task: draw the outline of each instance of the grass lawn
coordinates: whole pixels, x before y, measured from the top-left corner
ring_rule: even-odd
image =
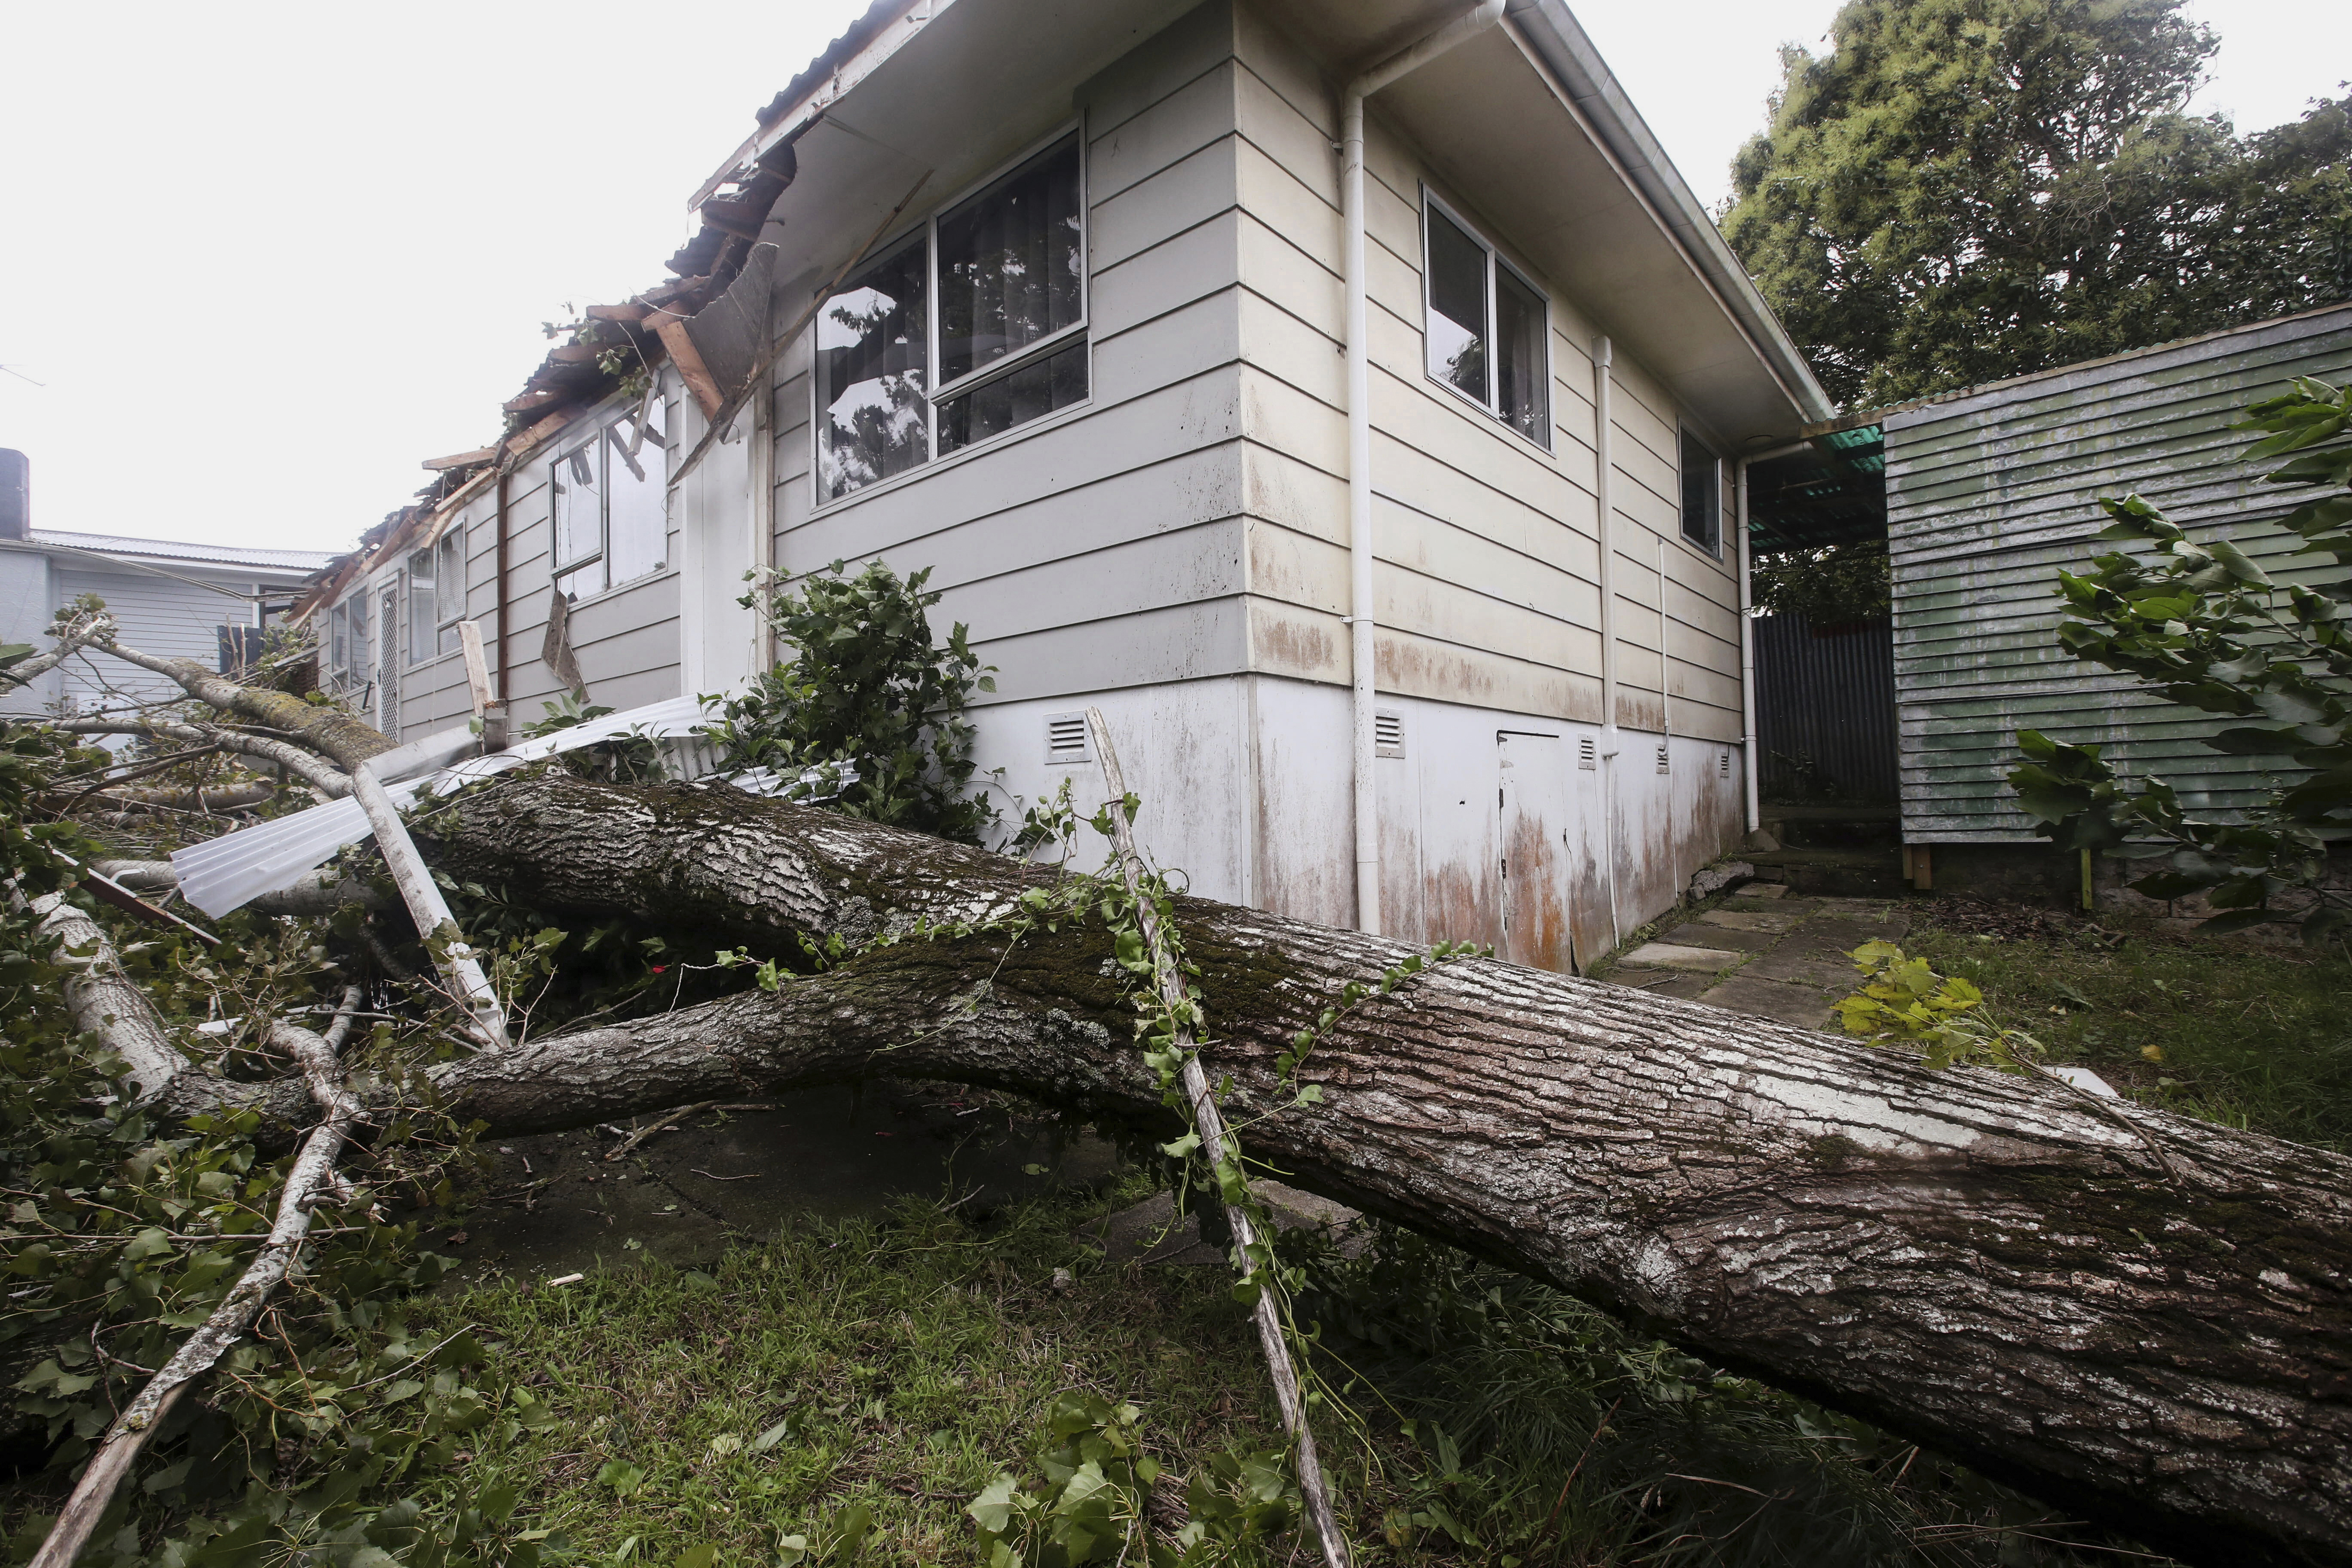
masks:
[[[543,1532],[557,1562],[671,1563],[769,1564],[782,1538],[806,1539],[812,1563],[984,1563],[966,1504],[1003,1471],[1038,1487],[1048,1407],[1068,1389],[1140,1405],[1147,1448],[1179,1479],[1220,1450],[1279,1447],[1280,1431],[1249,1324],[1223,1271],[1112,1264],[1069,1236],[1079,1220],[1147,1190],[1134,1178],[1108,1197],[1072,1193],[976,1224],[935,1204],[906,1201],[882,1220],[800,1226],[736,1247],[707,1273],[646,1262],[554,1289],[499,1282],[415,1303],[410,1324],[418,1342],[470,1328],[489,1356],[467,1379],[494,1396],[520,1382],[554,1406],[556,1423],[459,1457],[467,1488],[510,1480],[523,1493],[517,1525]],[[1318,1422],[1360,1563],[2053,1563],[2085,1561],[2032,1539],[2051,1531],[2043,1510],[1892,1438],[1639,1340],[1580,1304],[1412,1237],[1392,1236],[1364,1259],[1308,1248],[1315,1279],[1349,1289],[1303,1299],[1328,1333],[1319,1370],[1335,1394]],[[862,1509],[874,1523],[860,1549],[840,1551],[838,1531]],[[1277,1554],[1208,1561],[1310,1562],[1294,1539]]]
[[[2051,1062],[2086,1065],[2132,1097],[2183,1113],[2338,1151],[2352,1151],[2352,963],[2334,953],[2204,942],[2157,931],[2150,922],[2112,916],[2096,920],[1940,899],[1922,907],[1905,951],[1979,985],[1999,1022],[2031,1031],[2049,1047]]]

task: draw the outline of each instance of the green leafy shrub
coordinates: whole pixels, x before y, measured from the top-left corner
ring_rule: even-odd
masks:
[[[813,770],[832,774],[840,791],[825,804],[845,815],[975,844],[997,818],[985,796],[966,797],[973,778],[972,728],[963,716],[972,690],[993,691],[993,679],[971,650],[966,626],[956,623],[944,645],[936,644],[927,614],[942,595],[925,591],[929,567],[903,578],[877,559],[853,574],[840,560],[804,580],[797,592],[774,585],[757,589],[740,602],[759,609],[792,655],[758,679],[750,693],[713,703],[719,711],[702,730],[721,750],[730,771],[766,767],[788,780]]]

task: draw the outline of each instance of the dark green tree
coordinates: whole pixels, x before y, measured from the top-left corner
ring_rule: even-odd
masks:
[[[1789,47],[1769,125],[1739,153],[1724,231],[1834,396],[1853,406],[1882,404],[2116,353],[2352,297],[2352,195],[2345,165],[2352,142],[2344,103],[2322,104],[2302,121],[2241,140],[2223,119],[2183,112],[2217,41],[2174,0],[1852,0],[1838,15],[1826,57]]]

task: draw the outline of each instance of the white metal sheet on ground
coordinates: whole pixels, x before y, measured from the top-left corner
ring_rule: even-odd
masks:
[[[356,803],[345,798],[237,831],[173,853],[171,858],[184,897],[205,914],[217,919],[266,893],[286,889],[343,848],[371,837],[365,816]],[[703,709],[697,699],[679,698],[608,715],[522,742],[500,753],[469,759],[417,780],[387,785],[394,805],[405,811],[424,792],[440,795],[533,761],[634,733],[668,742],[686,738],[703,722]],[[690,758],[688,767],[708,773],[707,758]]]

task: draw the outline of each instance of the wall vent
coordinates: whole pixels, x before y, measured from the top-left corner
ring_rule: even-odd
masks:
[[[1581,770],[1592,771],[1597,769],[1597,751],[1595,740],[1591,736],[1580,737],[1577,766]]]
[[[1656,772],[1660,774],[1670,773],[1670,747],[1668,742],[1661,742],[1656,748]]]
[[[1093,761],[1086,713],[1081,711],[1045,715],[1045,762],[1047,765],[1085,763]]]
[[[1725,779],[1731,778],[1731,761],[1732,753],[1730,748],[1724,748],[1719,751],[1718,768],[1718,776]]]
[[[1403,715],[1396,710],[1376,710],[1374,719],[1375,752],[1377,757],[1402,758],[1405,756]]]

